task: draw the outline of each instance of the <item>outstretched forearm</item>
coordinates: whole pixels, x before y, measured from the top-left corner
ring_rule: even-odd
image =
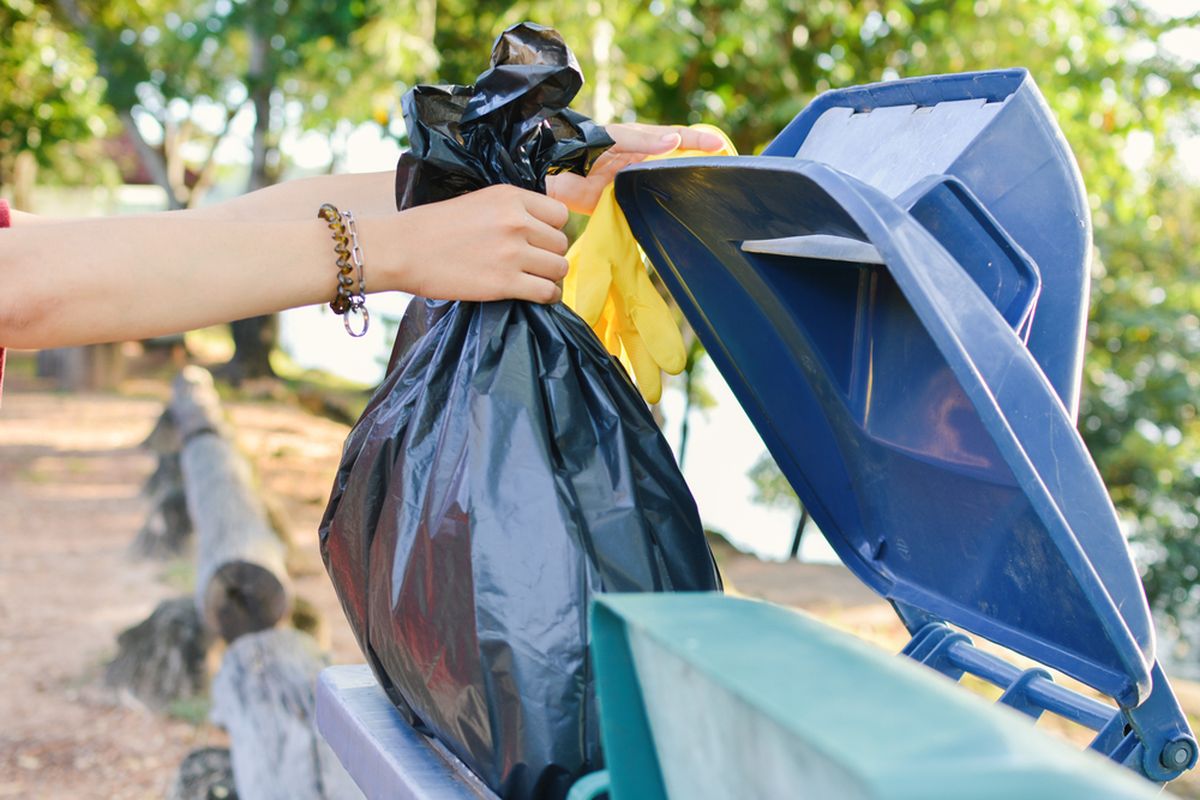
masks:
[[[208,207],[168,213],[103,219],[65,220],[13,212],[14,227],[0,237],[0,346],[39,348],[147,337],[271,312],[332,298],[336,284],[332,240],[315,213],[322,203],[331,202],[364,218],[363,226],[374,229],[387,216],[395,217],[391,172],[316,177],[279,184]],[[372,290],[396,289],[388,271],[373,270]],[[379,243],[385,236],[363,230],[363,237]]]
[[[221,219],[251,219],[263,221],[301,220],[315,218],[318,208],[324,203],[330,203],[344,210],[349,209],[359,216],[382,216],[396,212],[393,172],[379,172],[317,176],[293,180],[265,188],[214,205],[173,213],[192,218]]]
[[[165,215],[23,224],[18,217],[15,227],[0,234],[0,347],[41,348],[149,337],[275,311],[331,298],[336,288],[330,235],[321,221],[244,222]]]

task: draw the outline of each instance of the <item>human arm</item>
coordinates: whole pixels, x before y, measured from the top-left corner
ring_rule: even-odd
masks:
[[[565,204],[586,214],[619,168],[649,155],[677,148],[714,149],[721,143],[687,129],[648,125],[612,125],[608,129],[616,143],[587,178],[575,175],[552,176],[547,190],[562,203],[511,187],[492,187],[452,200],[395,213],[392,172],[318,177],[287,182],[205,208],[140,216],[90,220],[56,220],[13,212],[15,227],[0,239],[0,346],[39,348],[148,337],[329,300],[335,285],[332,248],[328,233],[314,211],[327,201],[356,212],[366,257],[368,291],[400,290],[435,298],[471,300],[521,299],[552,303],[562,296],[555,283],[566,274]],[[463,220],[471,220],[471,236],[462,235]]]
[[[282,197],[266,202],[261,196],[261,214],[251,202],[240,203],[236,214],[179,212],[92,220],[44,221],[28,226],[29,215],[20,215],[15,228],[0,234],[0,347],[40,348],[148,337],[330,300],[336,283],[332,241],[309,196],[298,198],[288,214],[307,208],[305,219],[289,218],[270,210],[285,204]],[[562,295],[555,283],[566,274],[565,207],[551,199],[513,187],[495,186],[452,200],[385,214],[356,211],[366,262],[368,291],[400,290],[435,298],[485,300],[513,297],[541,302],[554,302]],[[471,236],[460,233],[463,219],[472,220]]]
[[[271,221],[302,220],[314,218],[317,210],[323,203],[330,203],[342,209],[351,209],[358,217],[395,215],[395,171],[384,172],[325,175],[294,179],[230,199],[218,204],[172,213],[193,218]]]
[[[9,214],[11,225],[18,225],[23,228],[32,225],[36,225],[47,224],[55,221],[53,218],[22,212],[15,209],[9,209]]]

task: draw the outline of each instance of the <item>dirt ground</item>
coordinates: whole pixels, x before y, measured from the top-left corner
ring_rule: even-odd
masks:
[[[145,618],[159,601],[188,592],[190,561],[154,562],[134,559],[126,552],[149,508],[139,489],[154,467],[154,456],[138,448],[160,413],[168,390],[164,381],[127,380],[120,394],[58,394],[31,379],[19,353],[0,408],[0,798],[90,799],[163,798],[180,760],[193,748],[225,742],[221,732],[204,721],[203,709],[182,709],[175,716],[154,713],[103,685],[103,666],[114,653],[117,633]],[[295,551],[296,592],[315,606],[325,622],[319,637],[335,662],[361,661],[320,563],[315,534],[347,427],[276,402],[226,403],[241,444],[286,523]],[[840,566],[765,563],[721,548],[717,554],[732,590],[809,610],[829,622],[895,650],[904,643],[904,631],[889,608]],[[1200,708],[1200,690],[1184,684],[1185,704]],[[1175,786],[1181,796],[1200,797],[1195,786]]]
[[[123,389],[138,396],[57,394],[23,378],[19,355],[0,408],[0,798],[124,799],[163,798],[180,760],[192,749],[226,741],[221,731],[197,720],[195,709],[181,708],[179,717],[155,714],[103,685],[103,665],[115,654],[117,633],[145,618],[160,600],[186,593],[192,572],[188,559],[166,563],[134,559],[126,553],[149,508],[139,489],[154,467],[154,456],[138,448],[161,412],[167,388],[159,382],[128,382]],[[228,405],[244,451],[252,455],[264,485],[274,496],[296,547],[292,564],[297,594],[317,605],[325,624],[319,639],[340,663],[361,660],[316,553],[316,530],[346,427],[296,410],[269,404],[241,403]]]

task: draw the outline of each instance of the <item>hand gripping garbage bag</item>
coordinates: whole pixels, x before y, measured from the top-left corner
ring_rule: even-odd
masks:
[[[585,323],[563,305],[544,306],[518,301],[474,303],[416,299],[401,322],[387,376],[349,435],[320,532],[323,558],[359,644],[390,698],[415,726],[437,737],[504,798],[562,798],[575,778],[602,765],[595,702],[586,649],[588,600],[597,592],[715,590],[720,584],[695,506],[670,450],[638,392]],[[543,191],[548,170],[585,171],[610,142],[601,128],[565,108],[583,81],[573,57],[556,32],[524,23],[505,32],[496,43],[492,65],[474,87],[415,87],[403,104],[413,149],[398,168],[397,193],[400,206],[436,201],[501,181]]]

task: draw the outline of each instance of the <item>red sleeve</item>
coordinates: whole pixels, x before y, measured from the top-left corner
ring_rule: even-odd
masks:
[[[4,200],[0,198],[0,228],[8,228],[11,224],[11,215],[8,203]],[[3,347],[0,347],[0,400],[2,400],[3,381],[5,358],[5,351]]]

